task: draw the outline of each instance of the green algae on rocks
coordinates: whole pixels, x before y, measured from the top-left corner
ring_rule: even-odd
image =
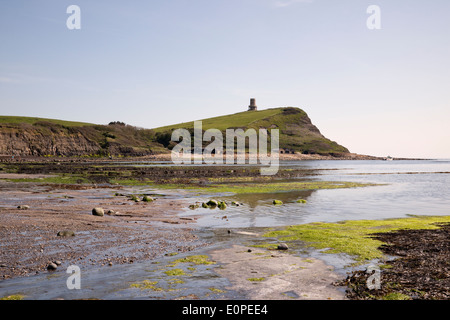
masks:
[[[157,281],[144,280],[143,282],[139,283],[135,283],[130,285],[131,288],[137,288],[143,290],[147,290],[160,291],[164,290],[161,288],[156,286],[156,284],[159,282]]]
[[[166,275],[171,276],[177,276],[184,275],[186,274],[184,270],[183,269],[175,268],[174,269],[168,270],[164,272]]]
[[[247,280],[251,282],[259,282],[264,281],[267,279],[263,277],[259,277],[261,278],[248,278]]]
[[[202,191],[221,193],[226,193],[228,192],[237,194],[258,193],[267,193],[280,192],[293,191],[308,190],[329,189],[351,188],[373,186],[375,186],[379,184],[350,182],[334,181],[289,181],[285,182],[277,182],[255,183],[246,183],[224,184],[213,184],[206,187],[198,187],[197,190]]]
[[[384,243],[371,237],[371,235],[404,229],[437,229],[439,223],[445,223],[450,222],[450,216],[412,216],[408,218],[403,218],[380,220],[352,220],[333,223],[324,223],[322,222],[291,226],[278,230],[270,231],[263,235],[266,237],[275,237],[282,241],[302,241],[315,248],[320,249],[325,249],[323,253],[344,253],[355,259],[357,265],[366,261],[381,258],[383,257],[383,253],[378,249]]]
[[[0,298],[0,300],[23,300],[25,296],[24,295],[16,294],[15,295],[11,295],[3,297]]]
[[[216,262],[209,260],[208,256],[206,255],[194,255],[190,256],[186,256],[188,257],[178,259],[172,262],[169,266],[175,266],[181,263],[188,263],[192,265],[208,265],[215,264]]]

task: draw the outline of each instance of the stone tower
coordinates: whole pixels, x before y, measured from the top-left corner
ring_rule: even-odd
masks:
[[[251,98],[250,100],[250,104],[248,108],[248,111],[257,111],[256,100],[255,98]]]

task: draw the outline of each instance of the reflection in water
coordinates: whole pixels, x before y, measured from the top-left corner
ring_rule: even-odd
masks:
[[[307,199],[316,190],[305,190],[301,191],[284,192],[268,193],[241,194],[232,195],[234,196],[223,197],[224,200],[228,202],[235,201],[245,204],[250,212],[255,210],[254,209],[259,206],[265,206],[272,205],[272,200],[280,200],[284,203],[296,202],[299,199]]]
[[[197,223],[199,227],[228,228],[263,227],[281,226],[319,221],[334,222],[345,220],[398,218],[410,215],[450,215],[450,197],[446,196],[450,193],[450,161],[347,161],[301,161],[281,164],[283,169],[300,168],[319,174],[314,179],[325,181],[346,181],[362,183],[372,183],[381,185],[359,188],[337,189],[308,191],[284,192],[265,194],[241,194],[222,196],[217,196],[220,200],[237,201],[245,205],[237,207],[229,206],[225,211],[219,210],[200,209],[184,213],[188,215],[194,215],[198,217]],[[284,201],[283,205],[272,206],[273,199]],[[300,198],[307,199],[307,204],[300,204],[295,201]],[[192,201],[204,201],[204,198],[197,198]],[[228,219],[221,219],[224,215]]]

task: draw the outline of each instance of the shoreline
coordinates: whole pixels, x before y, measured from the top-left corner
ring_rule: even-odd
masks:
[[[354,271],[343,280],[338,282],[338,285],[347,286],[346,296],[353,300],[450,300],[450,285],[449,281],[450,269],[448,262],[450,255],[450,223],[442,223],[438,229],[404,229],[393,232],[373,234],[373,238],[380,240],[384,243],[379,250],[393,258],[385,262],[380,273],[380,288],[369,290],[366,285],[370,274],[365,271]]]
[[[72,157],[63,157],[53,156],[49,157],[39,156],[22,156],[0,155],[0,163],[21,162],[69,162],[73,163],[84,162],[125,162],[134,161],[138,162],[153,161],[167,161],[172,162],[171,153],[166,154],[159,154],[134,157],[98,157],[94,156],[78,157],[80,156]],[[351,153],[339,155],[300,154],[279,154],[279,161],[297,161],[320,160],[386,160],[386,157],[381,157]],[[435,160],[430,158],[416,158],[394,157],[393,161],[405,160],[406,161],[414,161]],[[249,154],[246,154],[246,159],[248,159]],[[224,163],[226,162],[224,155]]]
[[[62,269],[74,263],[86,267],[93,265],[102,266],[131,263],[152,259],[170,252],[185,252],[205,244],[192,233],[192,224],[196,220],[179,217],[177,208],[188,206],[184,200],[157,195],[152,195],[154,202],[136,202],[128,198],[133,190],[122,187],[112,187],[74,186],[74,188],[64,188],[59,185],[52,186],[33,183],[15,183],[1,181],[0,186],[3,200],[0,212],[0,237],[3,243],[0,255],[0,279],[31,275],[47,271],[47,267],[51,262],[60,261]],[[98,206],[104,209],[104,216],[94,216],[91,211]],[[178,239],[173,239],[173,233],[176,229]],[[67,236],[57,236],[61,232],[67,232]]]

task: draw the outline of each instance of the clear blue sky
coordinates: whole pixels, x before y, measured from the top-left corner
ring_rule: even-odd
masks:
[[[44,117],[100,123],[118,120],[137,126],[149,128],[246,110],[251,97],[255,98],[260,109],[281,106],[296,106],[305,110],[324,135],[349,148],[352,152],[384,156],[433,157],[450,158],[450,0],[153,0],[149,1],[21,0],[0,0],[0,114]],[[370,30],[366,27],[367,7],[374,4],[381,8],[381,30]],[[81,8],[81,30],[68,30],[66,8],[73,3]]]

